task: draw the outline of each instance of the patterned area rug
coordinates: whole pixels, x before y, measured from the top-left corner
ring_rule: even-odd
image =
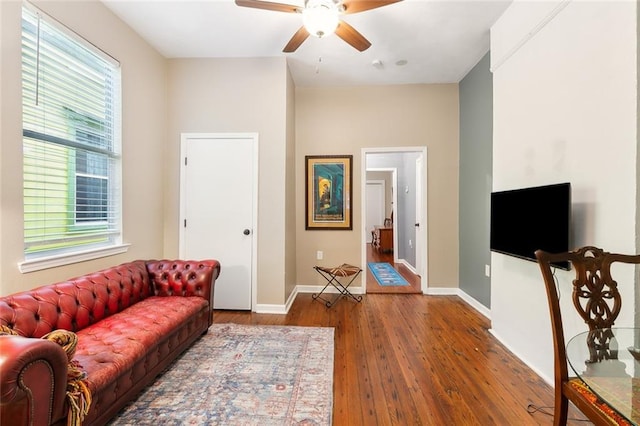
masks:
[[[329,327],[264,326],[227,324],[213,324],[208,332],[160,375],[151,386],[147,387],[136,400],[123,409],[109,425],[258,425],[262,426],[283,425],[330,425],[332,421],[333,393],[334,329]]]
[[[368,266],[377,282],[382,286],[409,286],[408,282],[394,269],[392,265],[386,262],[369,262]]]

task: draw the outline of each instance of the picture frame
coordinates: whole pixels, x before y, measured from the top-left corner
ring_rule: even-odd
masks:
[[[305,230],[352,230],[352,165],[353,155],[310,155],[305,157]]]

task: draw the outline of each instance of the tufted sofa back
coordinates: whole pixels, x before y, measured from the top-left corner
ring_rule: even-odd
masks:
[[[210,260],[198,261],[168,260],[152,260],[145,263],[156,295],[161,296],[170,296],[174,295],[183,296],[199,296],[211,301],[208,293],[211,287],[210,282],[212,278],[210,273],[210,268],[219,268],[219,262]],[[217,279],[217,271],[213,277]]]
[[[178,260],[138,260],[55,284],[51,284],[0,298],[0,325],[8,326],[23,336],[39,338],[56,329],[64,329],[76,332],[124,309],[150,296],[196,296],[204,298],[209,301],[210,309],[213,309],[213,296],[212,281],[219,277],[220,265],[217,260],[188,261]]]
[[[98,321],[122,310],[154,294],[152,284],[144,261],[134,261],[55,284],[48,285],[0,298],[0,324],[8,326],[23,336],[38,338],[55,329],[64,329],[76,332]]]

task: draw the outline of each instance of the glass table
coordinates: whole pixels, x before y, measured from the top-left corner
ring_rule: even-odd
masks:
[[[566,349],[568,363],[577,376],[598,396],[627,420],[636,425],[640,425],[640,328],[613,328],[580,333],[569,340]]]

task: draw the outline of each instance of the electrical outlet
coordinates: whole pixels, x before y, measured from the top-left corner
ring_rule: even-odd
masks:
[[[409,239],[408,242],[409,248],[413,248],[413,243],[411,239]]]
[[[317,251],[316,256],[317,260],[322,260],[323,258],[323,251]]]
[[[485,275],[486,277],[490,277],[490,265],[485,264]]]

